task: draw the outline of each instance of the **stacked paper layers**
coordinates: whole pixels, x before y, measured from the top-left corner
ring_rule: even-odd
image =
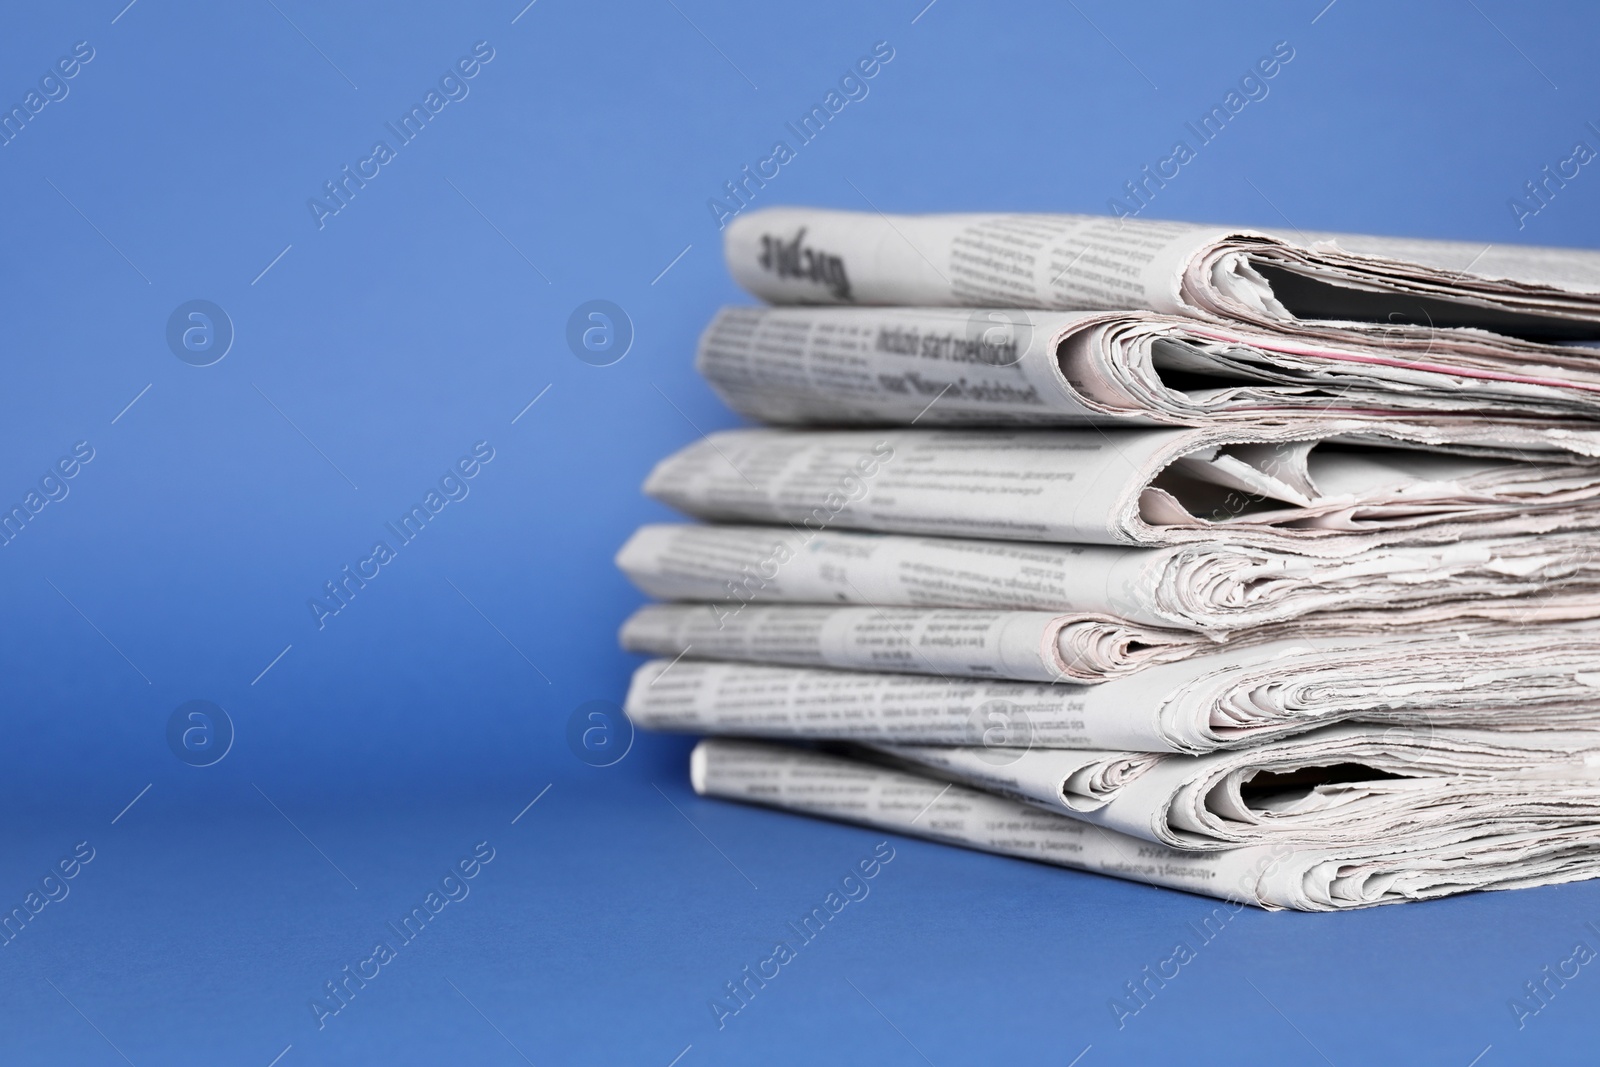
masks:
[[[1600,253],[1333,235],[1296,236],[1130,219],[989,215],[900,217],[782,208],[743,215],[727,228],[726,257],[737,281],[777,306],[724,309],[703,334],[696,365],[732,408],[771,427],[711,434],[660,463],[645,490],[706,524],[645,526],[622,548],[617,562],[642,590],[661,599],[623,625],[623,646],[655,657],[636,672],[626,710],[641,727],[702,733],[690,774],[698,791],[1278,908],[1335,909],[1593,877],[1600,865]]]

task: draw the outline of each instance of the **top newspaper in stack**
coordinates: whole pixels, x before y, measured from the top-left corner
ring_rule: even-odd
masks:
[[[1318,336],[1341,336],[1357,323],[1403,324],[1421,330],[1475,327],[1544,342],[1594,340],[1600,331],[1600,252],[1298,232],[1292,237],[1250,229],[1095,216],[982,214],[906,216],[779,207],[749,213],[729,224],[724,245],[730,270],[741,286],[774,303],[795,303],[1121,310],[1144,309],[1229,324],[1242,323]]]

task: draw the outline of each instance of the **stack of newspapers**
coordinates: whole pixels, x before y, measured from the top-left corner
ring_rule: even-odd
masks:
[[[645,491],[704,523],[648,525],[628,540],[617,562],[654,603],[625,622],[623,646],[655,657],[637,670],[625,709],[640,727],[704,734],[690,764],[697,791],[1274,908],[1325,910],[1571,881],[1600,871],[1600,253],[1058,215],[889,215],[774,208],[742,215],[726,229],[726,257],[736,280],[771,306],[725,308],[703,333],[696,366],[733,409],[770,427],[715,432],[658,464]]]

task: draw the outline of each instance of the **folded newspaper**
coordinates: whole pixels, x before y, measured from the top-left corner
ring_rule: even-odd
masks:
[[[697,601],[719,629],[741,634],[747,604],[818,604],[894,608],[972,608],[1076,615],[1099,633],[1147,634],[1136,639],[1154,647],[1192,639],[1156,636],[1159,630],[1191,630],[1219,642],[1235,632],[1306,618],[1319,626],[1323,615],[1354,615],[1377,631],[1456,619],[1492,618],[1515,623],[1600,616],[1600,539],[1586,531],[1465,540],[1452,544],[1384,547],[1332,559],[1218,541],[1161,548],[1033,544],[782,527],[657,524],[641,527],[618,552],[617,564],[643,592],[663,600]],[[660,654],[666,647],[639,647]]]
[[[1461,828],[1545,830],[1576,819],[1600,821],[1600,733],[1541,731],[1523,733],[1346,724],[1251,749],[1196,757],[1078,750],[880,745],[869,751],[908,770],[983,789],[1149,841],[1182,849],[1216,849],[1283,840],[1303,845],[1352,844],[1401,839]]]
[[[1600,624],[1582,623],[1435,636],[1284,640],[1149,666],[1100,684],[1024,682],[677,658],[651,660],[635,670],[624,710],[635,724],[650,729],[732,735],[954,745],[994,743],[1017,747],[1112,749],[1191,754],[1253,745],[1344,721],[1409,722],[1507,730],[1600,729]]]
[[[1486,338],[1466,330],[1448,346],[1412,331],[1373,327],[1367,345],[1342,344],[1145,312],[1048,312],[1004,309],[880,308],[725,308],[700,338],[696,367],[729,406],[752,419],[781,424],[1053,425],[1095,423],[1206,425],[1251,421],[1282,422],[1336,416],[1502,418],[1509,414],[1595,417],[1600,411],[1600,352]]]
[[[814,530],[837,527],[890,532],[1045,542],[1165,545],[1219,541],[1333,556],[1389,543],[1451,542],[1465,536],[1498,536],[1600,526],[1600,464],[1562,448],[1600,443],[1600,430],[1523,430],[1507,425],[1467,430],[1334,421],[1312,428],[1026,430],[1022,431],[884,429],[868,431],[733,430],[712,434],[657,464],[644,486],[647,493],[684,512],[708,520],[777,523]]]
[[[1037,805],[919,774],[829,754],[762,742],[714,739],[699,742],[691,757],[691,783],[702,794],[844,821],[946,843],[1174,888],[1270,909],[1329,911],[1440,897],[1466,891],[1520,888],[1561,883],[1600,876],[1600,821],[1587,814],[1585,801],[1567,818],[1555,814],[1476,825],[1439,825],[1418,833],[1361,843],[1314,846],[1285,841],[1217,850],[1177,849],[1040,809]]]
[[[1257,626],[1223,635],[1151,627],[1108,616],[1022,611],[785,605],[750,606],[736,612],[715,604],[645,605],[625,622],[618,637],[625,650],[656,656],[975,678],[1096,684],[1127,676],[1146,668],[1216,652],[1303,638],[1336,641],[1442,638],[1458,644],[1471,638],[1493,650],[1508,633],[1526,636],[1529,622],[1554,620],[1577,609],[1573,601],[1547,603],[1537,599],[1485,604],[1481,619],[1470,619],[1471,605],[1446,615],[1435,608],[1317,615],[1290,623]]]
[[[724,246],[730,273],[745,289],[774,303],[995,307],[1062,310],[1148,310],[1307,336],[1360,340],[1359,323],[1381,323],[1448,347],[1458,330],[1476,329],[1544,342],[1600,340],[1600,252],[1296,231],[1293,237],[1255,229],[1128,218],[1074,215],[963,214],[913,216],[803,208],[772,208],[744,213],[726,227]]]

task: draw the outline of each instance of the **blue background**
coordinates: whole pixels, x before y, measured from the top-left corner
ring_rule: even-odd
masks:
[[[705,0],[419,4],[100,0],[8,8],[0,38],[0,101],[13,105],[80,39],[96,56],[1,154],[4,375],[0,398],[0,499],[9,508],[80,439],[97,455],[0,555],[4,740],[0,761],[0,910],[13,908],[78,840],[97,855],[0,955],[0,1061],[7,1064],[668,1063],[1138,1063],[1174,1051],[1190,1062],[1592,1062],[1600,978],[1585,969],[1520,1030],[1507,1002],[1582,940],[1600,948],[1600,885],[1578,885],[1333,916],[1241,914],[1120,1031],[1108,1003],[1215,907],[1197,897],[899,839],[895,861],[721,1031],[707,1003],[816,904],[883,835],[695,798],[686,786],[685,739],[641,736],[615,766],[586,766],[565,740],[574,708],[621,697],[635,660],[615,649],[615,627],[640,600],[610,563],[633,526],[670,517],[636,490],[655,459],[735,420],[690,371],[694,337],[718,304],[745,300],[727,280],[709,201],[881,40],[895,57],[756,201],[902,210],[1099,211],[1282,39],[1296,56],[1152,204],[1148,216],[1600,248],[1600,177],[1586,168],[1519,232],[1506,201],[1600,122],[1599,13],[1591,6],[1463,2],[1155,5],[813,2],[784,9]],[[496,450],[470,488],[320,630],[306,604],[479,440]],[[307,1004],[483,840],[496,856],[429,928],[320,1031]],[[480,39],[496,51],[469,87],[320,229],[307,205]],[[227,358],[202,369],[177,359],[164,340],[168,315],[193,298],[219,303],[237,331]],[[624,307],[637,336],[625,359],[601,368],[578,360],[564,339],[569,314],[591,298]],[[192,698],[225,707],[237,738],[215,766],[186,766],[166,744],[167,717]]]

